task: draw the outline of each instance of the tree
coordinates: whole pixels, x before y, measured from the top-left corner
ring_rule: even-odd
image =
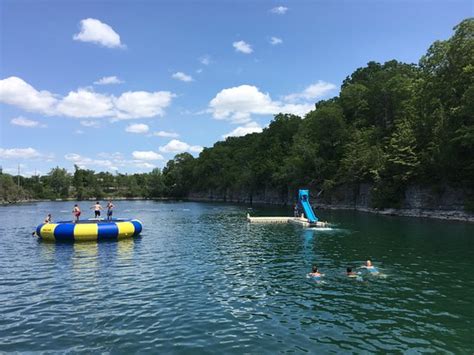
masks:
[[[56,167],[51,170],[48,174],[50,178],[49,184],[56,197],[67,198],[69,195],[69,189],[71,177],[67,170],[62,168]]]

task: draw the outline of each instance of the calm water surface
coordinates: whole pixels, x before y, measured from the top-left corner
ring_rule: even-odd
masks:
[[[473,353],[474,349],[474,225],[431,220],[378,216],[354,212],[319,211],[319,216],[338,225],[333,230],[317,231],[290,225],[249,225],[245,220],[247,206],[201,203],[122,201],[117,203],[117,216],[139,218],[145,224],[141,239],[107,243],[51,244],[38,241],[30,236],[34,228],[49,211],[56,220],[70,218],[71,203],[56,202],[0,207],[0,351],[86,351],[186,353],[365,352],[429,351],[434,352]],[[345,278],[345,266],[359,266],[369,257],[386,277],[363,276],[363,281]],[[318,283],[306,277],[315,262],[325,274],[323,282]],[[254,215],[289,214],[289,210],[262,208],[252,210]]]

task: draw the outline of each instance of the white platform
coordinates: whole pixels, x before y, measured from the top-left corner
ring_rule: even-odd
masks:
[[[312,223],[302,215],[301,217],[281,217],[277,216],[273,217],[252,217],[247,213],[247,218],[248,222],[253,223],[291,223],[300,225],[306,227],[327,227],[329,224],[326,222],[319,221],[315,223]]]

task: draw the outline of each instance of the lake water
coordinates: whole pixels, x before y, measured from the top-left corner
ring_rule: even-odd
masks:
[[[95,352],[215,353],[336,352],[374,352],[419,351],[469,353],[474,352],[474,225],[456,222],[381,216],[354,212],[334,211],[316,211],[321,218],[337,224],[332,230],[318,231],[291,225],[249,225],[246,221],[247,206],[223,204],[180,202],[118,201],[116,213],[117,217],[136,217],[144,223],[142,238],[117,242],[76,244],[51,244],[38,241],[30,234],[49,211],[55,220],[69,219],[72,202],[52,202],[0,207],[0,351]],[[345,277],[345,266],[361,266],[369,257],[385,276],[379,277],[362,274],[362,281]],[[254,207],[253,215],[291,214],[291,210]],[[321,283],[305,276],[315,263],[325,275]],[[82,209],[87,211],[89,203],[81,202]]]

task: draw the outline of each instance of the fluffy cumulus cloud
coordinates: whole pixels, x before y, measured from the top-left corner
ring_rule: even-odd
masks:
[[[125,82],[123,81],[116,76],[109,76],[107,77],[103,77],[100,79],[94,82],[95,85],[103,85],[120,84]]]
[[[168,91],[147,92],[143,91],[126,92],[117,97],[113,95],[97,93],[89,88],[80,88],[76,91],[71,91],[64,97],[45,91],[39,91],[19,77],[10,77],[0,81],[0,102],[18,107],[27,111],[36,112],[47,115],[63,116],[79,118],[108,118],[115,120],[146,118],[165,115],[165,108],[169,106],[175,95]]]
[[[56,110],[58,114],[71,117],[80,118],[86,117],[93,118],[105,117],[114,115],[114,106],[113,101],[110,96],[89,91],[85,89],[80,89],[77,91],[72,91],[58,103]]]
[[[177,72],[172,75],[172,78],[185,82],[191,82],[195,79],[191,78],[193,77],[182,72]]]
[[[219,92],[210,102],[208,111],[211,112],[215,119],[228,120],[234,123],[247,123],[251,121],[251,114],[262,115],[272,115],[280,113],[288,113],[303,116],[315,107],[313,102],[285,102],[273,100],[268,93],[261,92],[257,87],[249,85],[241,85],[241,86],[224,89]]]
[[[271,9],[270,12],[275,14],[282,15],[286,14],[287,10],[288,12],[288,7],[283,6],[279,6]]]
[[[87,18],[80,21],[80,32],[74,35],[73,39],[77,41],[88,42],[101,45],[105,47],[112,48],[124,48],[125,46],[121,41],[119,34],[115,32],[113,28],[107,24],[100,21],[96,19],[91,18]]]
[[[158,132],[153,132],[153,134],[151,135],[155,136],[169,138],[176,138],[180,135],[174,132],[160,131],[156,131]]]
[[[0,158],[5,159],[31,159],[38,158],[42,156],[36,149],[29,147],[27,148],[12,148],[8,149],[0,148]]]
[[[140,134],[147,133],[149,130],[149,126],[145,124],[131,124],[126,127],[125,131],[131,133],[135,133]]]
[[[283,40],[280,38],[272,36],[270,39],[270,44],[273,45],[278,45],[283,43]]]
[[[162,160],[164,159],[163,156],[153,151],[135,151],[131,153],[133,157],[138,160],[149,161],[158,160]]]
[[[249,54],[253,52],[251,45],[242,40],[240,41],[233,42],[233,46],[236,51],[239,52],[246,54]]]
[[[268,93],[262,93],[257,87],[249,85],[241,85],[241,86],[224,89],[219,92],[209,103],[209,108],[215,119],[231,120],[235,123],[241,123],[250,121],[251,114],[271,114],[278,113],[279,108],[278,104],[273,101]]]
[[[178,153],[189,152],[198,153],[202,151],[204,149],[200,146],[193,146],[181,141],[177,140],[178,139],[173,139],[165,145],[159,148],[160,152],[167,153],[172,153],[176,154]]]
[[[294,102],[304,100],[315,100],[323,97],[334,91],[337,87],[334,84],[319,80],[319,81],[306,87],[303,91],[297,93],[293,93],[288,95],[284,97],[285,101]]]
[[[121,96],[114,100],[117,111],[114,119],[118,120],[121,119],[146,118],[158,116],[163,116],[165,113],[164,108],[170,105],[172,99],[175,95],[167,91],[151,92],[138,91],[134,92],[124,92]]]
[[[38,112],[46,114],[53,114],[56,106],[59,101],[57,97],[48,91],[39,91],[29,84],[17,77],[10,77],[0,81],[0,102],[18,107],[27,111],[34,112]]]
[[[13,125],[15,125],[28,128],[42,127],[46,127],[47,126],[39,123],[41,122],[33,120],[20,116],[12,119],[11,119],[10,123]]]
[[[251,133],[258,133],[262,132],[262,127],[256,122],[252,121],[242,126],[240,126],[236,128],[230,132],[221,136],[225,139],[229,137],[237,137],[244,136]]]

